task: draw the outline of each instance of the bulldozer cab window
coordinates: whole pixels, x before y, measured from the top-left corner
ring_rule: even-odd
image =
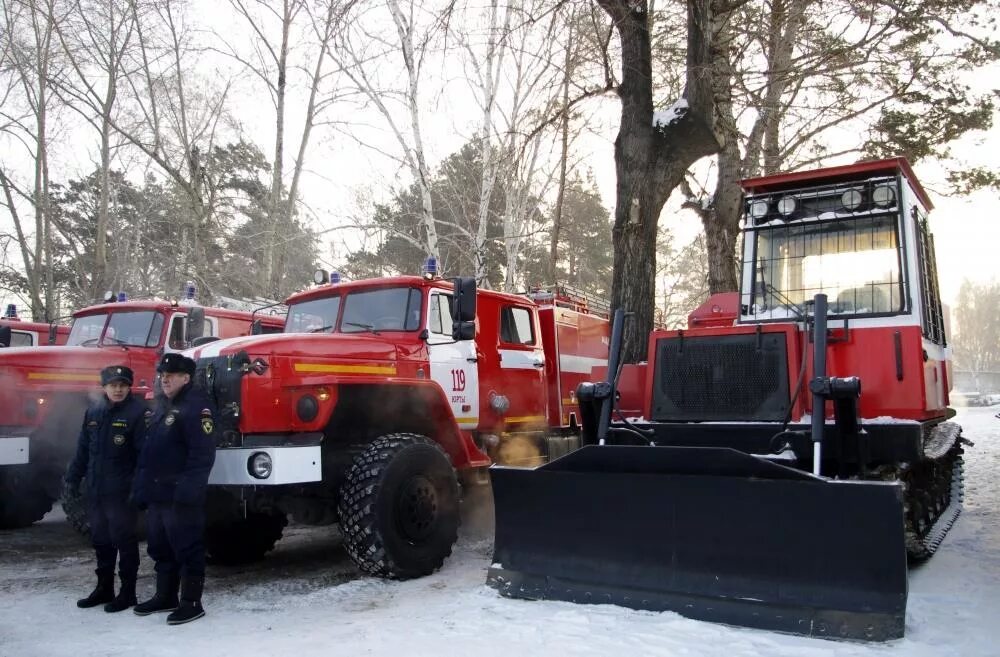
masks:
[[[843,316],[888,314],[902,311],[904,298],[901,271],[901,255],[897,230],[897,217],[893,212],[878,216],[863,216],[762,228],[755,230],[755,242],[753,266],[753,305],[750,313],[757,319],[784,319],[795,315],[788,302],[807,312],[814,295],[824,293],[829,298],[829,314]]]
[[[526,308],[510,306],[501,307],[500,329],[502,342],[511,344],[528,345],[535,344],[534,328],[531,314]]]

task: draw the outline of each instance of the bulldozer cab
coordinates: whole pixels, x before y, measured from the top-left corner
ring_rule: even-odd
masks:
[[[744,233],[740,323],[789,321],[811,313],[811,301],[817,293],[829,298],[828,314],[832,320],[864,321],[896,316],[901,324],[908,318],[918,318],[932,337],[944,336],[944,325],[931,237],[926,220],[932,204],[904,159],[895,159],[865,163],[816,172],[778,175],[744,181]]]
[[[710,299],[685,330],[653,331],[645,365],[647,385],[635,421],[611,412],[618,405],[614,365],[605,381],[580,385],[586,447],[535,469],[490,468],[496,511],[495,553],[486,582],[508,597],[616,604],[639,609],[671,610],[692,618],[829,638],[883,641],[904,636],[908,557],[931,554],[956,516],[960,494],[960,428],[946,421],[946,335],[927,215],[932,205],[903,158],[745,180],[741,291],[731,299]],[[927,480],[903,479],[907,464],[919,464]],[[613,329],[608,363],[616,363],[619,346]],[[722,309],[735,307],[727,324]]]

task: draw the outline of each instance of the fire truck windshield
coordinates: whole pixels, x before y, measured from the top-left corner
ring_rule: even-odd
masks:
[[[153,311],[127,311],[89,315],[76,318],[73,322],[66,346],[115,345],[142,347],[155,347],[159,345],[164,321],[163,314]]]
[[[289,309],[284,329],[284,333],[332,332],[335,327],[341,301],[341,296],[331,296],[292,304]]]
[[[749,273],[752,269],[752,300],[748,313],[754,320],[785,319],[805,311],[815,294],[825,293],[829,300],[829,313],[842,316],[882,314],[902,311],[903,294],[896,213],[877,215],[866,213],[859,216],[843,217],[833,220],[768,225],[746,233],[753,246],[745,250],[754,260],[745,263],[745,284],[751,283]]]
[[[348,333],[367,331],[394,330],[414,331],[420,327],[421,291],[414,288],[384,288],[353,293],[346,296],[343,317],[341,321],[341,332]]]
[[[422,295],[419,289],[406,287],[394,287],[355,291],[342,296],[331,296],[290,305],[284,331],[288,333],[331,333],[335,331],[350,333],[389,331],[414,331],[420,329]]]

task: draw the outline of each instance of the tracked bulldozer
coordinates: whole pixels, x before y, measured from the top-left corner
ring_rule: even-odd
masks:
[[[584,447],[536,468],[491,467],[496,520],[495,554],[486,581],[507,597],[615,604],[640,609],[673,611],[695,619],[829,638],[882,641],[904,636],[908,565],[931,557],[961,510],[963,437],[948,405],[949,374],[945,319],[939,296],[932,238],[926,221],[931,202],[903,158],[745,180],[742,292],[714,296],[689,316],[688,329],[652,332],[646,363],[620,365],[619,358],[624,312],[615,313],[606,379],[579,386]]]

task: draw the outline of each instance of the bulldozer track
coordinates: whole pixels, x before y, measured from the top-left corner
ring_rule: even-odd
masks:
[[[933,427],[924,444],[924,460],[912,466],[900,477],[906,487],[906,542],[908,559],[912,563],[919,563],[931,557],[936,551],[961,512],[964,487],[963,449],[960,440],[961,428],[956,424],[948,422]]]

